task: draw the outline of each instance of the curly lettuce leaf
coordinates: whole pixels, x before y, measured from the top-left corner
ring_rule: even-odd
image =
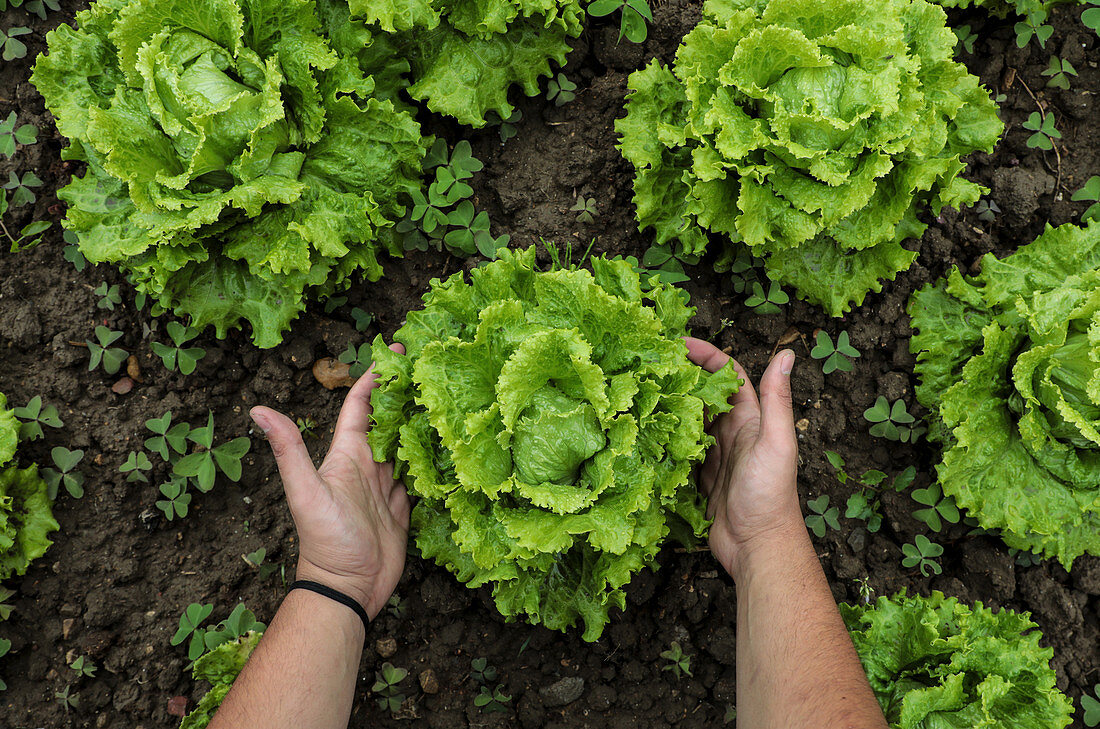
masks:
[[[873,604],[855,606],[840,604],[841,611],[872,687],[892,729],[967,729],[1005,727],[1028,729],[1059,729],[1072,723],[1073,705],[1055,686],[1056,676],[1049,663],[1054,651],[1039,645],[1041,634],[1028,615],[1005,609],[995,613],[978,602],[972,608],[935,591],[930,597],[908,596],[904,592],[892,597],[881,597]]]
[[[0,392],[0,467],[8,464],[14,457],[18,443],[19,423],[15,416],[14,411],[7,407],[7,397]]]
[[[636,571],[653,564],[662,542],[671,532],[690,540],[706,531],[705,508],[690,479],[711,440],[704,430],[705,417],[730,410],[729,398],[742,385],[732,367],[710,374],[689,362],[682,338],[693,311],[680,292],[651,279],[645,286],[627,261],[596,258],[591,270],[536,271],[534,249],[504,253],[498,262],[433,283],[421,311],[412,312],[394,338],[405,346],[406,354],[392,352],[379,336],[373,344],[379,386],[373,392],[372,450],[378,461],[396,459],[396,471],[419,499],[411,520],[421,554],[445,566],[470,587],[490,584],[500,613],[563,630],[581,620],[586,641],[598,639],[613,607],[624,607],[624,587]]]
[[[967,279],[956,270],[946,279],[914,293],[908,308],[916,330],[909,347],[917,356],[918,400],[934,413],[930,435],[944,443],[944,456],[938,471],[942,488],[987,529],[998,529],[1007,545],[1058,558],[1068,569],[1079,554],[1100,552],[1100,226],[1095,223],[1084,229],[1071,225],[1048,229],[1042,236],[1002,260],[987,254],[980,275]]]
[[[25,469],[19,469],[13,466],[0,470],[0,581],[25,574],[31,562],[45,554],[52,542],[48,537],[50,533],[59,530],[59,526],[52,513],[47,484],[39,477],[37,467],[33,465]]]
[[[196,660],[192,668],[192,675],[195,680],[209,681],[213,685],[202,698],[197,705],[181,722],[180,729],[205,729],[231,688],[264,633],[259,631],[250,631],[239,638],[219,645]]]
[[[624,157],[635,167],[635,201],[640,229],[654,228],[658,244],[677,241],[679,256],[695,257],[705,250],[708,231],[747,246],[767,263],[771,277],[838,317],[911,265],[915,257],[901,242],[924,231],[916,216],[924,205],[937,213],[943,206],[975,203],[982,188],[961,179],[962,157],[978,149],[991,151],[1003,129],[990,96],[952,55],[957,40],[945,24],[944,12],[924,0],[896,0],[875,4],[833,0],[810,7],[802,0],[709,0],[702,21],[683,39],[672,68],[655,61],[630,77],[626,117],[616,121]]]

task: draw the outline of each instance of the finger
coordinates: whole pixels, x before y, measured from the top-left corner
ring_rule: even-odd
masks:
[[[409,528],[409,520],[411,509],[411,501],[403,484],[397,484],[391,493],[389,499],[388,504],[390,512],[397,523],[405,529]]]
[[[737,392],[731,398],[731,402],[733,406],[733,411],[736,415],[740,409],[743,412],[747,410],[751,415],[755,416],[759,410],[759,404],[757,395],[745,368],[736,360],[731,360],[733,367],[742,383]]]
[[[316,482],[316,471],[297,426],[285,415],[266,407],[255,407],[250,412],[251,417],[266,435],[274,456],[289,500],[294,501],[301,495],[303,490],[312,487]]]
[[[709,342],[693,337],[685,337],[684,340],[688,350],[688,356],[691,361],[711,373],[716,372],[730,360],[730,356],[720,350]]]
[[[790,350],[784,350],[773,358],[761,380],[761,437],[768,443],[778,447],[783,446],[796,447],[790,379],[795,360],[795,353]]]
[[[338,418],[334,433],[334,438],[344,434],[362,435],[369,430],[372,410],[370,399],[372,391],[377,385],[377,376],[374,371],[376,365],[372,363],[371,367],[363,377],[356,381],[346,396]],[[404,354],[404,347],[398,343],[390,344],[390,349],[400,354]]]

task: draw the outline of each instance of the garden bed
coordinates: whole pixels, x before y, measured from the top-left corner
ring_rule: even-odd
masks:
[[[207,353],[189,377],[165,369],[142,333],[156,321],[135,307],[133,293],[117,270],[103,265],[78,271],[62,257],[61,227],[55,223],[38,247],[0,259],[0,390],[16,405],[38,396],[58,406],[65,427],[21,448],[22,455],[45,465],[53,445],[84,450],[85,496],[76,501],[63,492],[53,510],[62,527],[49,552],[16,581],[15,613],[0,629],[13,645],[0,670],[9,687],[0,697],[5,726],[175,727],[169,704],[177,696],[197,700],[205,688],[190,680],[184,648],[169,645],[181,612],[191,602],[213,603],[219,620],[241,600],[262,620],[270,620],[285,590],[279,571],[263,579],[241,556],[260,548],[291,577],[297,545],[273,459],[246,412],[261,403],[316,422],[310,451],[322,456],[345,390],[327,390],[312,376],[312,364],[380,334],[389,339],[432,279],[476,264],[431,250],[388,262],[381,282],[353,286],[346,303],[329,313],[315,303],[275,350],[259,350],[239,331],[220,341],[206,333],[196,341]],[[756,379],[782,340],[799,354],[793,385],[801,451],[800,492],[804,503],[825,494],[841,508],[854,487],[840,484],[824,453],[841,453],[849,473],[918,471],[915,487],[929,485],[940,449],[923,441],[911,446],[872,437],[862,413],[880,396],[905,399],[918,417],[906,302],[912,292],[957,266],[971,273],[984,253],[1007,254],[1051,225],[1077,220],[1087,205],[1068,200],[1100,166],[1100,39],[1079,24],[1080,9],[1058,8],[1048,48],[1017,48],[1010,23],[974,14],[958,16],[979,34],[973,51],[959,56],[994,94],[1001,94],[1006,135],[993,155],[975,154],[966,177],[987,186],[1001,211],[989,222],[973,210],[944,212],[920,240],[918,263],[844,319],[828,319],[819,308],[794,300],[777,315],[760,316],[705,262],[690,271],[694,334],[729,348]],[[721,725],[734,701],[735,586],[708,553],[667,548],[656,573],[642,571],[628,588],[628,606],[595,644],[539,627],[503,623],[487,590],[468,590],[443,569],[411,556],[397,592],[401,605],[384,613],[370,630],[352,726],[401,726],[412,716],[432,727],[711,727]],[[578,84],[577,99],[558,108],[541,97],[522,100],[517,135],[502,145],[496,127],[474,133],[425,114],[420,121],[450,142],[467,137],[486,168],[473,179],[476,204],[515,245],[571,242],[574,250],[642,257],[652,238],[635,230],[630,169],[615,147],[628,74],[655,56],[667,63],[700,14],[699,3],[659,2],[646,44],[617,43],[617,27],[595,21],[576,43],[565,73]],[[901,546],[928,530],[910,514],[917,506],[908,493],[886,493],[882,531],[870,535],[859,521],[844,518],[815,543],[837,600],[860,600],[860,579],[878,594],[939,590],[962,599],[1030,611],[1053,651],[1059,686],[1075,702],[1100,679],[1100,557],[1081,556],[1070,575],[1054,561],[1020,564],[1003,543],[958,523],[932,537],[945,548],[942,574],[929,578],[902,566]],[[221,483],[209,494],[196,494],[187,518],[168,522],[153,504],[160,497],[153,485],[128,482],[118,468],[149,434],[143,423],[166,412],[198,425],[212,409],[219,439],[249,434],[253,443],[240,484]],[[34,171],[44,182],[33,205],[9,212],[8,226],[62,219],[56,193],[76,168],[59,157],[64,145],[28,76],[47,30],[72,17],[72,8],[30,23],[27,58],[0,64],[0,119],[13,112],[40,129],[39,143],[0,163],[0,173]],[[122,377],[88,371],[86,341],[100,323],[125,334],[119,345],[136,355],[140,376],[126,395],[111,390]],[[834,335],[846,329],[860,354],[853,372],[822,375],[821,363],[807,356],[819,327]],[[403,710],[393,717],[371,700],[372,675],[383,659],[410,671]],[[468,675],[474,657],[496,666],[511,704],[504,713],[484,714],[472,702],[479,689]],[[1039,104],[1052,111],[1062,136],[1058,154],[1029,148],[1023,123]],[[1045,71],[1054,52],[1080,72],[1068,91],[1046,88]],[[659,656],[676,640],[691,657],[692,676],[674,677]],[[119,283],[123,301],[112,310],[98,308],[95,287]],[[68,666],[69,655],[88,655],[100,668],[94,677],[79,678]],[[579,196],[596,201],[594,222],[582,224],[571,210]],[[352,307],[367,310],[375,321],[365,333],[355,330]],[[81,697],[75,710],[54,699],[67,686]],[[0,17],[5,29],[26,12],[12,8]]]

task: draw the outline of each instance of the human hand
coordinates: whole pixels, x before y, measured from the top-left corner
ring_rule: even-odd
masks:
[[[330,448],[320,468],[315,469],[297,426],[285,415],[266,407],[254,407],[249,414],[267,436],[277,463],[298,536],[300,546],[297,578],[317,581],[347,594],[361,604],[372,619],[380,612],[398,583],[404,565],[409,526],[410,502],[404,486],[394,481],[392,463],[375,463],[368,440],[371,413],[370,396],[376,381],[371,370],[349,390],[339,416]],[[390,347],[403,353],[400,343]]]
[[[710,530],[711,551],[732,576],[746,553],[771,535],[793,530],[805,530],[797,494],[797,442],[794,429],[789,376],[796,357],[791,350],[783,350],[773,358],[761,380],[759,400],[743,367],[734,360],[734,366],[744,384],[732,399],[733,409],[712,422],[709,431],[717,441],[709,450],[699,474],[700,487],[708,497],[708,517],[714,520]],[[686,341],[691,361],[714,373],[732,359],[709,342],[689,337]]]

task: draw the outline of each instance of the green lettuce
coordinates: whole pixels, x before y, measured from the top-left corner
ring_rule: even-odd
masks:
[[[7,407],[7,397],[0,392],[0,468],[11,461],[15,454],[18,443],[18,436],[20,424],[13,411]]]
[[[25,574],[31,562],[44,554],[52,543],[46,536],[60,528],[53,516],[46,482],[38,475],[37,466],[33,465],[23,470],[12,466],[0,470],[0,581]]]
[[[493,112],[501,119],[509,118],[515,109],[508,101],[508,91],[516,84],[530,97],[539,93],[539,76],[552,76],[550,60],[563,67],[570,48],[566,39],[580,35],[585,11],[577,0],[350,0],[350,13],[369,34],[387,33],[399,57],[408,59],[410,84],[407,92],[435,112],[451,116],[464,124],[482,128]],[[338,23],[329,26],[331,34],[344,25],[338,14],[332,16]]]
[[[980,275],[967,279],[956,268],[947,278],[914,293],[908,308],[916,332],[909,347],[917,356],[917,399],[932,412],[931,436],[943,442],[944,452],[938,471],[941,486],[986,529],[999,529],[1007,545],[1058,558],[1066,568],[1082,553],[1100,554],[1100,222],[1081,229],[1071,224],[1052,229],[1002,260],[986,255]]]
[[[411,312],[394,337],[407,348],[404,355],[392,352],[379,337],[372,348],[379,385],[372,395],[374,425],[369,436],[376,461],[396,460],[396,473],[418,499],[411,520],[421,554],[448,568],[472,588],[489,583],[500,613],[561,630],[583,620],[585,641],[599,638],[612,606],[624,609],[624,587],[636,571],[652,564],[667,534],[686,540],[704,533],[709,523],[691,475],[712,440],[704,431],[705,418],[728,410],[740,382],[731,366],[711,375],[689,361],[683,338],[692,313],[681,291],[652,280],[644,284],[627,261],[593,258],[591,270],[536,271],[534,247],[520,252],[504,251],[500,260],[472,271],[468,284],[461,273],[433,282],[422,310]]]
[[[403,197],[420,188],[421,161],[430,143],[408,109],[392,101],[399,88],[388,58],[380,57],[378,70],[363,67],[363,57],[337,53],[323,35],[314,0],[100,0],[76,16],[76,29],[65,24],[47,35],[48,54],[38,58],[32,79],[70,144],[64,156],[87,163],[87,171],[58,193],[69,207],[65,225],[79,235],[79,247],[89,261],[117,263],[155,303],[154,314],[169,310],[190,317],[194,327],[214,326],[219,337],[246,319],[257,346],[274,346],[309,296],[328,294],[358,273],[373,281],[381,277],[380,253],[401,253],[393,228],[403,215]]]
[[[192,668],[192,675],[195,680],[202,680],[210,682],[212,686],[195,707],[181,722],[180,729],[205,729],[231,688],[263,634],[259,631],[250,631],[239,638],[222,644],[197,659]]]
[[[926,203],[933,211],[977,201],[982,188],[959,177],[965,166],[960,157],[979,149],[991,152],[1003,129],[987,90],[952,57],[957,39],[947,26],[943,10],[923,0],[707,0],[702,21],[684,38],[671,70],[657,61],[630,75],[626,117],[617,121],[622,153],[635,169],[634,198],[639,227],[654,229],[658,245],[675,241],[682,258],[698,257],[707,248],[708,231],[749,247],[753,255],[764,258],[768,275],[837,317],[910,266],[917,255],[900,244],[926,229],[916,215]],[[728,248],[718,266],[729,264]]]
[[[995,613],[978,602],[972,608],[936,591],[930,597],[907,596],[904,592],[891,598],[881,596],[873,605],[839,606],[873,689],[892,728],[899,729],[1059,729],[1071,723],[1073,704],[1055,687],[1055,673],[1049,664],[1053,651],[1038,644],[1042,636],[1028,614],[1005,609]]]

